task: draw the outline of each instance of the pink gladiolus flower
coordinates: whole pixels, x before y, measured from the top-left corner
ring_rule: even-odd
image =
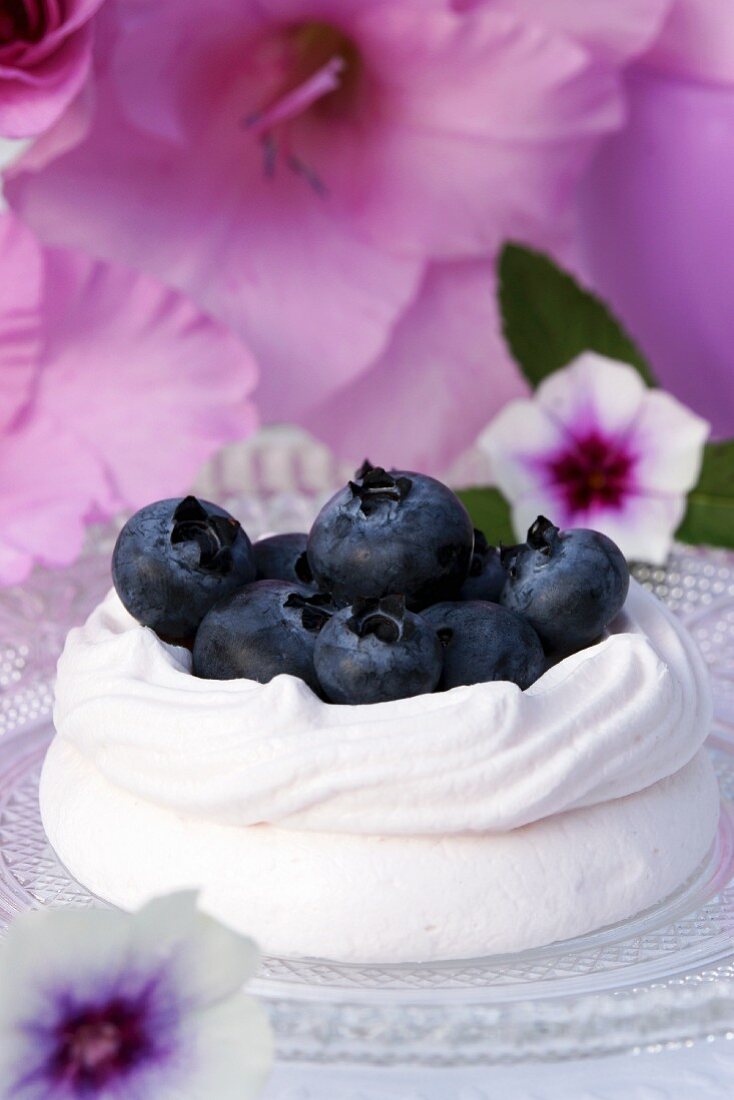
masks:
[[[512,505],[513,524],[520,538],[540,513],[562,527],[592,527],[612,537],[628,557],[659,563],[664,561],[686,507],[686,494],[697,482],[709,425],[663,391],[646,388],[638,373],[631,367],[588,351],[541,383],[532,400],[515,401],[506,406],[480,438],[480,445],[489,456],[495,481]]]
[[[549,246],[559,237],[576,181],[597,139],[624,120],[618,67],[645,48],[656,34],[669,0],[618,0],[612,5],[580,0],[213,0],[125,0],[103,10],[104,57],[95,80],[96,118],[86,139],[38,173],[27,167],[7,187],[9,198],[47,241],[81,247],[147,270],[180,288],[243,335],[263,366],[259,402],[268,420],[295,419],[350,456],[379,453],[380,461],[440,468],[468,443],[495,409],[525,388],[497,336],[492,263],[498,246],[509,236]],[[426,415],[440,395],[448,400],[440,415]],[[458,411],[454,385],[466,399]]]
[[[734,276],[734,221],[731,215],[734,172],[734,13],[730,0],[678,0],[656,46],[629,74],[630,119],[623,131],[603,143],[582,193],[580,237],[585,263],[584,276],[611,304],[640,342],[663,385],[711,422],[716,435],[734,435],[734,317],[730,289]]]
[[[248,397],[256,382],[256,371],[249,353],[236,338],[177,293],[144,276],[66,250],[42,249],[29,231],[8,214],[0,219],[0,584],[21,582],[36,562],[52,566],[69,564],[81,550],[86,522],[184,490],[204,460],[223,443],[248,435],[256,419]]]
[[[0,11],[0,135],[12,138],[34,136],[55,123],[80,90],[89,70],[92,44],[92,19],[104,0],[5,0]]]

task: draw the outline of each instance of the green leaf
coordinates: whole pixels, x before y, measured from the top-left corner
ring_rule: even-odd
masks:
[[[703,543],[724,547],[734,547],[734,440],[706,444],[702,469],[698,484],[689,494],[687,511],[684,519],[676,534],[677,539],[688,543],[699,544]]]
[[[459,491],[458,495],[467,509],[475,526],[485,534],[489,542],[495,545],[502,543],[506,545],[514,544],[517,540],[512,524],[510,506],[498,489],[488,487],[486,488],[471,488]]]
[[[634,366],[648,385],[656,386],[656,380],[642,352],[600,299],[580,286],[571,275],[561,269],[548,256],[511,242],[504,247],[499,260],[499,299],[505,337],[512,353],[530,384],[535,387],[545,378],[587,349]]]

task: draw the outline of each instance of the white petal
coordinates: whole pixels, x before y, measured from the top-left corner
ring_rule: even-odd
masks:
[[[616,508],[596,505],[584,512],[570,513],[564,501],[549,488],[539,492],[526,494],[515,502],[512,509],[513,527],[518,538],[525,538],[527,530],[538,515],[544,515],[561,528],[582,527],[602,531],[617,544],[628,559],[660,564],[664,562],[670,549],[673,536],[685,513],[685,500],[684,496],[631,494]]]
[[[162,965],[170,965],[173,979],[187,1003],[199,1006],[214,1002],[240,989],[246,980],[254,974],[260,961],[255,943],[197,910],[195,892],[181,892],[154,900],[135,915],[113,910],[40,910],[20,916],[11,927],[0,958],[0,1019],[18,1019],[17,1004],[26,1003],[33,1012],[40,1011],[47,991],[70,988],[80,997],[92,996],[111,985],[133,967],[137,974],[158,971]],[[14,998],[5,995],[12,987]]]
[[[587,435],[593,431],[615,438],[624,433],[633,422],[648,391],[638,372],[630,366],[592,352],[584,352],[566,367],[556,371],[540,384],[536,392],[536,399],[545,411],[571,434],[577,437]]]
[[[614,540],[628,559],[660,564],[664,563],[669,552],[674,534],[684,515],[686,506],[685,497],[665,494],[653,495],[640,494],[627,496],[621,510],[603,509],[594,509],[589,512],[584,523],[576,526],[587,526],[601,531]]]
[[[153,900],[136,914],[134,920],[133,948],[137,957],[147,960],[154,965],[157,960],[164,963],[170,960],[171,974],[186,1004],[201,1006],[213,1003],[239,990],[258,968],[260,955],[253,941],[196,909],[196,892],[183,891]]]
[[[196,893],[183,892],[153,901],[137,914],[109,910],[44,910],[22,915],[13,925],[0,951],[0,1081],[16,1081],[42,1065],[48,1054],[40,1037],[23,1028],[22,1024],[53,1028],[58,1020],[59,1004],[68,996],[72,1002],[102,1002],[124,990],[138,990],[147,977],[167,971],[182,1019],[177,1027],[176,1048],[170,1059],[142,1067],[108,1094],[126,1100],[200,1100],[254,1097],[258,1093],[272,1059],[272,1038],[263,1008],[238,991],[258,966],[259,954],[252,942],[196,910]],[[34,1085],[22,1093],[22,1097],[35,1098]]]
[[[41,910],[23,914],[12,923],[0,954],[0,1029],[19,1020],[44,1018],[54,994],[69,989],[81,998],[96,994],[100,988],[108,989],[119,974],[125,970],[129,958],[131,917],[117,910],[67,910]]]
[[[540,515],[544,516],[558,527],[581,526],[577,517],[570,512],[562,495],[556,491],[552,485],[542,489],[524,494],[513,503],[512,512],[513,527],[518,540],[525,540],[529,528]]]
[[[176,1049],[165,1059],[140,1066],[127,1080],[120,1080],[114,1093],[114,1100],[251,1100],[260,1093],[272,1065],[274,1046],[272,1032],[265,1009],[252,998],[243,994],[237,994],[215,1005],[183,1016],[176,1038]],[[106,1095],[99,1100],[109,1100]]]
[[[186,1027],[188,1019],[200,1019],[212,1005],[224,1004],[256,970],[260,958],[254,943],[198,911],[194,892],[183,892],[155,900],[135,915],[113,910],[42,910],[22,915],[13,923],[0,953],[0,1081],[15,1081],[43,1062],[43,1044],[22,1025],[53,1028],[58,1021],[59,1005],[66,995],[74,1002],[102,1002],[119,993],[137,993],[148,977],[165,971]],[[126,1087],[125,1100],[137,1100],[138,1089],[143,1100],[159,1100],[159,1080],[170,1080],[179,1058],[159,1066],[153,1065]],[[148,1092],[142,1078],[156,1080],[156,1090]],[[254,1011],[249,1004],[245,1014],[248,1020]],[[194,1096],[185,1090],[171,1095]],[[182,1057],[189,1045],[179,1045]]]
[[[659,390],[651,390],[645,396],[629,439],[631,449],[639,455],[635,470],[636,479],[642,491],[652,490],[665,493],[682,494],[694,487],[700,474],[704,445],[710,432],[710,424],[692,412],[673,396]]]
[[[67,994],[74,1003],[106,998],[117,992],[119,975],[126,971],[130,939],[130,917],[120,911],[82,910],[41,910],[19,916],[11,926],[0,953],[0,1081],[14,1083],[35,1070],[41,1070],[50,1052],[38,1030],[53,1029],[58,1021],[60,1000]],[[46,1098],[42,1081],[18,1094],[24,1100]]]
[[[249,1100],[259,1094],[272,1067],[274,1045],[272,1032],[266,1010],[253,998],[242,993],[185,1020],[184,1042],[192,1054],[192,1064],[186,1074],[186,1091],[183,1095],[189,1100]]]
[[[545,461],[557,455],[567,442],[564,432],[546,414],[535,400],[517,400],[506,405],[479,437],[476,444],[490,459],[494,483],[512,502],[524,493],[538,491],[549,479],[544,467]]]

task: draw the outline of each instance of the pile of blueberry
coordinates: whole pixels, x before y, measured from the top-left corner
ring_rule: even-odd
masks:
[[[264,683],[283,672],[302,678],[323,700],[340,704],[377,703],[485,681],[508,680],[525,689],[541,675],[549,662],[597,641],[624,603],[629,585],[628,565],[617,546],[603,534],[585,529],[561,531],[542,516],[530,528],[526,543],[497,550],[475,529],[460,499],[442,483],[423,474],[384,470],[365,462],[354,478],[322,508],[309,534],[279,534],[252,544],[240,524],[220,507],[192,497],[156,502],[135,513],[120,533],[113,555],[113,581],[127,611],[167,642],[192,647],[194,675],[212,679],[248,678]]]

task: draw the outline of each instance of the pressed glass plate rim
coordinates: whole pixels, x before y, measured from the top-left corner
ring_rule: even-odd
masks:
[[[442,989],[426,1000],[421,989],[405,990],[403,996],[377,1000],[369,990],[300,986],[294,997],[286,984],[257,979],[251,989],[266,998],[276,1030],[280,1058],[289,1061],[386,1065],[486,1065],[598,1056],[629,1050],[658,1051],[697,1040],[734,1036],[734,953],[730,952],[702,971],[668,974],[642,985],[622,985],[608,992],[577,991],[573,988],[553,992],[539,982],[532,996],[486,997],[486,990]],[[22,738],[12,737],[0,747],[0,757],[12,755],[12,766],[1,775],[21,780],[39,766],[51,730],[40,724]],[[3,918],[28,907],[28,894],[17,880],[8,894],[8,877],[3,875],[0,891]],[[716,844],[725,846],[729,860],[733,852],[732,807],[724,801],[724,827]],[[573,941],[533,950],[537,957],[602,938],[607,929]],[[653,911],[659,922],[667,908],[679,909],[686,887]],[[710,856],[703,866],[712,873],[694,875],[694,880],[719,877],[718,861]],[[614,927],[621,937],[626,925],[644,920],[644,914]],[[305,966],[310,960],[277,960]]]
[[[253,988],[265,998],[273,1016],[281,1058],[315,1061],[384,1064],[471,1065],[577,1057],[635,1049],[655,1049],[734,1032],[734,890],[732,886],[732,920],[714,935],[698,940],[694,928],[682,950],[653,957],[647,971],[622,965],[598,971],[599,988],[587,973],[482,986],[481,968],[514,964],[521,956],[443,963],[431,968],[439,983],[458,968],[477,968],[479,985],[406,985],[390,989],[358,982],[363,967],[347,967],[319,960],[267,959]],[[49,716],[53,664],[68,625],[81,619],[107,586],[111,529],[99,530],[82,562],[61,574],[37,573],[29,585],[0,598],[0,689],[0,801],[27,780],[50,733]],[[717,725],[711,746],[734,776],[734,674],[726,663],[734,648],[734,554],[677,548],[666,570],[641,565],[635,575],[681,612],[701,642],[711,642],[707,657],[721,690],[717,700]],[[701,900],[704,884],[725,894],[734,858],[734,810],[726,799],[717,852],[687,886],[649,913],[573,941],[523,954],[524,959],[540,964],[550,958],[625,944],[637,926],[676,925],[676,916]],[[238,513],[255,536],[265,529],[293,529],[314,506],[314,497],[293,493],[273,501],[240,501]],[[31,852],[20,882],[0,866],[0,917],[48,900],[32,894],[35,854]],[[59,865],[44,864],[47,876],[57,876],[61,898],[68,876]],[[337,978],[315,980],[316,970],[339,970]],[[715,619],[724,605],[726,622],[725,637]],[[0,820],[0,854],[4,857],[8,843]],[[85,904],[79,892],[68,902],[51,899],[52,904]],[[382,974],[406,972],[404,967],[381,968]],[[734,778],[723,783],[727,794],[734,794]],[[16,758],[5,768],[8,752]]]

